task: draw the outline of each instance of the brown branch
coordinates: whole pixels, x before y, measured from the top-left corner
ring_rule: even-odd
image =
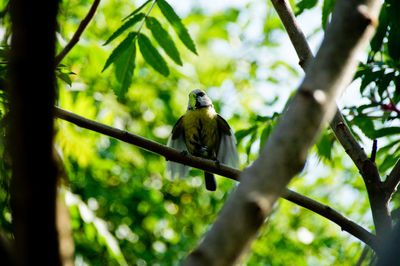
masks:
[[[242,181],[221,211],[220,215],[197,248],[193,251],[185,261],[183,265],[231,265],[235,263],[257,234],[259,228],[271,212],[273,205],[291,179],[303,168],[309,148],[313,145],[315,139],[321,127],[333,116],[335,109],[334,99],[339,93],[339,89],[350,82],[357,66],[355,55],[373,34],[373,22],[377,17],[380,1],[342,0],[337,4],[335,13],[316,58],[307,67],[306,75],[297,93],[284,113],[264,146],[258,159],[248,168],[244,170],[241,177]]]
[[[303,32],[298,24],[297,24],[295,16],[291,8],[289,3],[285,0],[271,0],[271,1],[281,20],[295,49],[300,61],[299,60],[299,65],[305,70],[307,65],[314,57]]]
[[[346,152],[352,160],[358,169],[362,169],[365,161],[369,160],[369,159],[363,148],[359,144],[350,130],[342,115],[338,109],[335,116],[330,123],[330,126],[335,133],[336,137],[344,148]]]
[[[81,21],[79,26],[77,30],[70,41],[64,48],[56,57],[55,61],[57,66],[76,44],[79,41],[80,37],[87,26],[93,17],[96,11],[98,6],[99,6],[100,0],[94,0],[94,1],[89,11],[83,20]]]
[[[346,231],[352,235],[359,239],[375,250],[379,249],[378,248],[377,244],[376,236],[372,234],[362,227],[356,223],[352,221],[340,213],[330,207],[312,199],[291,190],[285,189],[282,194],[281,197],[296,204],[314,212],[324,217],[340,226],[342,230]]]
[[[168,160],[182,163],[186,165],[215,173],[229,178],[237,181],[240,171],[222,164],[216,164],[214,161],[205,159],[188,154],[184,155],[182,152],[134,134],[106,125],[100,123],[80,116],[57,107],[55,107],[55,116],[57,117],[75,124],[80,127],[86,128],[131,144],[152,152],[162,155]]]
[[[336,114],[330,125],[336,136],[336,137],[345,149],[345,151],[350,157],[358,168],[366,186],[376,231],[379,238],[384,238],[387,233],[391,231],[392,227],[392,224],[389,206],[389,199],[388,194],[384,187],[386,186],[382,182],[376,164],[368,156],[355,139],[340,112],[336,112]]]
[[[159,154],[171,160],[204,170],[215,173],[233,180],[239,181],[241,171],[221,164],[220,168],[212,161],[189,155],[184,155],[179,151],[123,130],[117,129],[83,117],[67,111],[55,106],[55,116],[81,127],[109,136],[139,147],[146,150]],[[365,229],[328,206],[288,189],[285,189],[281,197],[318,214],[330,220],[340,226],[341,228],[370,246],[374,249],[377,247],[376,237]]]
[[[378,170],[373,160],[370,160],[356,140],[348,127],[338,107],[336,107],[336,114],[330,123],[330,125],[337,138],[360,171],[366,186],[371,206],[375,227],[379,236],[391,230],[391,219],[389,210],[387,193],[382,189],[382,185]],[[310,62],[303,63],[304,60],[311,61],[313,56],[306,39],[295,19],[294,15],[287,0],[271,0],[286,29],[300,60],[300,64],[305,71],[305,65]]]
[[[350,82],[357,66],[355,55],[372,35],[373,31],[372,21],[376,19],[378,11],[379,1],[340,0],[337,5],[336,11],[317,56],[308,66],[306,76],[299,89],[268,139],[257,160],[248,168],[244,170],[241,177],[242,181],[232,196],[222,209],[219,217],[199,245],[189,256],[185,261],[183,265],[230,265],[235,263],[257,234],[259,228],[271,212],[273,206],[277,199],[291,179],[300,172],[304,165],[308,151],[313,144],[322,125],[333,116],[335,109],[334,99],[338,94],[340,88]]]
[[[285,28],[296,51],[300,61],[311,61],[314,57],[306,39],[301,29],[296,20],[290,5],[287,0],[271,0],[277,12],[280,17]],[[339,135],[339,140],[345,148],[346,151],[357,166],[361,166],[361,163],[367,159],[369,159],[354,137],[344,120],[338,107],[336,113],[331,123],[331,127],[335,134]],[[301,65],[306,71],[305,64],[301,64]]]

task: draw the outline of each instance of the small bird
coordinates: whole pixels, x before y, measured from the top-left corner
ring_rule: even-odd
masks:
[[[236,140],[233,132],[226,121],[218,114],[217,114],[211,101],[204,91],[197,89],[190,92],[188,105],[186,113],[178,120],[173,128],[172,133],[168,141],[168,146],[203,158],[214,160],[218,163],[223,163],[236,168],[238,164],[238,154],[236,146]],[[177,176],[186,177],[189,171],[189,167],[182,164],[169,161],[167,165],[167,170],[174,179]],[[206,190],[215,191],[217,186],[213,173],[204,172]]]

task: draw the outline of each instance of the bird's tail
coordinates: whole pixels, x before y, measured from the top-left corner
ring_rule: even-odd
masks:
[[[207,190],[211,191],[215,191],[217,186],[216,181],[213,173],[204,172],[205,182],[205,186]]]

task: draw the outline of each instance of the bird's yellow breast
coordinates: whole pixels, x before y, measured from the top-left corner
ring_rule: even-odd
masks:
[[[198,153],[198,146],[205,146],[214,153],[214,156],[216,156],[218,151],[219,145],[219,137],[220,133],[218,131],[217,114],[213,107],[206,107],[193,110],[188,110],[184,116],[182,121],[183,125],[185,138],[185,142],[189,152],[192,154],[200,156]]]

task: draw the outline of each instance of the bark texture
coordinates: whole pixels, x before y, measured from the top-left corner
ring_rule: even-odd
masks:
[[[343,87],[349,83],[357,65],[355,55],[372,35],[379,8],[379,1],[340,0],[337,4],[331,23],[328,28],[324,40],[316,57],[307,68],[305,78],[288,108],[281,118],[272,134],[265,145],[258,159],[242,173],[240,185],[222,210],[219,217],[198,247],[187,258],[183,265],[230,265],[234,264],[255,236],[259,228],[271,211],[273,205],[291,179],[303,168],[308,151],[323,125],[332,118],[336,110],[335,98]]]

